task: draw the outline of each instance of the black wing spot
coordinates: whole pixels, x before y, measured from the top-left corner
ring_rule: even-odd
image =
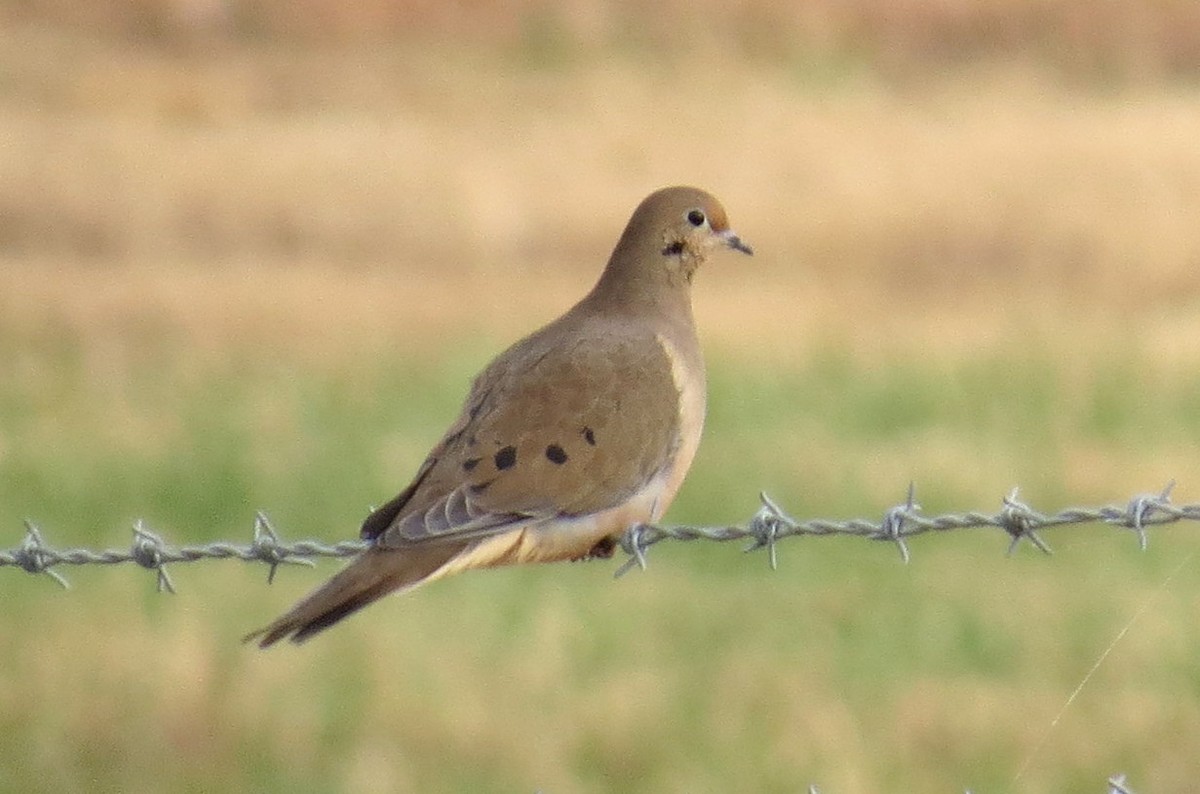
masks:
[[[591,446],[596,446],[596,441],[594,431],[589,427],[583,427],[582,434],[586,442]]]
[[[552,444],[546,447],[545,453],[547,458],[552,462],[558,465],[564,464],[568,460],[568,456],[561,446],[556,444]]]
[[[489,480],[484,482],[468,486],[469,492],[474,495],[478,495],[484,493],[495,480]]]
[[[475,457],[477,458],[471,458],[464,461],[462,465],[462,469],[467,472],[471,471],[481,462],[482,458]]]
[[[606,536],[598,541],[587,554],[585,559],[607,559],[612,557],[617,546],[617,542],[612,538]]]
[[[515,465],[517,458],[517,449],[513,446],[509,445],[504,447],[494,454],[494,462],[497,469],[502,471],[510,468]]]

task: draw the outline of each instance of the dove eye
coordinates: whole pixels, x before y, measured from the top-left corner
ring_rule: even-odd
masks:
[[[703,211],[696,209],[692,209],[686,216],[689,223],[696,227],[702,226],[706,221],[706,217]]]

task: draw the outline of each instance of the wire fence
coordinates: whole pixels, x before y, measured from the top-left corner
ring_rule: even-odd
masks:
[[[907,539],[922,534],[982,528],[999,529],[1007,535],[1009,555],[1025,540],[1047,555],[1052,551],[1040,534],[1043,530],[1069,525],[1094,524],[1134,533],[1141,549],[1147,548],[1149,528],[1181,521],[1200,521],[1200,504],[1175,505],[1170,501],[1174,480],[1159,492],[1137,494],[1121,505],[1066,508],[1053,513],[1041,513],[1020,500],[1016,488],[1003,498],[998,512],[967,512],[925,516],[915,498],[915,488],[910,484],[905,501],[885,511],[879,520],[794,519],[764,493],[760,495],[762,506],[744,525],[706,527],[637,525],[625,532],[618,545],[629,557],[614,573],[619,577],[635,566],[646,568],[648,548],[664,541],[750,541],[745,551],[766,550],[772,570],[778,567],[777,546],[784,538],[845,535],[894,544],[904,563],[911,559]],[[176,592],[166,565],[210,559],[237,559],[267,564],[269,584],[282,564],[314,565],[313,558],[354,556],[369,547],[367,542],[353,540],[330,544],[311,540],[285,542],[262,511],[256,513],[251,543],[216,542],[199,545],[172,546],[140,519],[134,523],[132,545],[124,549],[53,548],[46,540],[40,527],[26,519],[24,540],[18,546],[0,552],[0,568],[7,566],[52,577],[63,587],[70,586],[58,567],[134,563],[155,573],[158,591]]]

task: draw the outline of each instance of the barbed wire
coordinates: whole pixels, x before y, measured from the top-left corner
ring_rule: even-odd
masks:
[[[915,498],[915,487],[910,483],[905,501],[885,511],[881,520],[795,520],[764,493],[760,495],[762,506],[745,525],[713,527],[638,525],[628,529],[618,544],[629,557],[614,573],[619,577],[635,566],[646,569],[648,548],[664,541],[752,541],[745,551],[766,549],[772,570],[778,567],[777,544],[787,537],[846,535],[895,544],[904,563],[912,557],[905,539],[921,534],[978,528],[998,528],[1009,536],[1008,556],[1025,540],[1047,555],[1053,552],[1038,533],[1044,529],[1068,525],[1095,523],[1135,532],[1141,550],[1147,548],[1149,527],[1184,521],[1200,521],[1200,504],[1173,505],[1170,496],[1175,483],[1172,479],[1160,492],[1136,494],[1122,506],[1074,507],[1045,515],[1019,500],[1016,487],[1004,497],[997,513],[971,512],[924,516]],[[313,558],[354,556],[369,547],[368,541],[350,540],[331,544],[310,540],[284,543],[266,515],[260,511],[255,516],[252,541],[247,545],[222,541],[199,545],[171,546],[140,518],[133,525],[133,543],[126,549],[95,550],[83,548],[56,549],[47,543],[39,526],[26,519],[24,540],[17,547],[0,552],[0,567],[12,566],[33,574],[47,574],[65,588],[70,585],[55,567],[133,563],[155,572],[157,591],[176,592],[166,565],[209,559],[237,559],[268,564],[268,583],[273,582],[280,564],[314,565]]]
[[[1200,521],[1200,504],[1173,505],[1169,497],[1176,483],[1172,479],[1159,493],[1138,493],[1123,506],[1066,508],[1050,515],[1039,512],[1018,499],[1019,488],[1013,488],[1002,500],[1002,509],[994,514],[979,512],[951,513],[933,517],[921,515],[921,507],[915,500],[915,486],[910,484],[905,502],[886,510],[881,521],[858,519],[844,521],[816,519],[798,521],[788,515],[764,493],[760,495],[762,506],[745,526],[697,528],[638,525],[625,532],[620,547],[631,557],[617,571],[618,577],[635,565],[646,568],[645,552],[651,545],[666,540],[753,540],[746,552],[766,548],[772,569],[777,569],[777,544],[783,537],[847,535],[894,543],[904,563],[912,558],[905,538],[927,533],[978,528],[1000,528],[1011,538],[1006,553],[1010,556],[1023,539],[1047,555],[1053,552],[1037,532],[1042,529],[1073,524],[1100,523],[1136,532],[1141,551],[1148,545],[1147,529],[1152,526],[1185,520]]]

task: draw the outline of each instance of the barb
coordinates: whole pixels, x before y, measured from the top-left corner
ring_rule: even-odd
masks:
[[[1040,513],[1018,499],[1017,488],[1002,498],[998,512],[951,513],[934,516],[922,515],[913,484],[909,485],[905,501],[885,511],[879,520],[795,520],[765,493],[760,495],[762,506],[745,525],[716,527],[635,525],[621,537],[620,546],[629,557],[615,572],[618,577],[635,567],[646,568],[648,548],[663,541],[752,541],[744,551],[766,549],[772,570],[778,568],[778,544],[791,537],[845,535],[895,544],[904,563],[912,557],[906,540],[917,535],[977,528],[999,529],[1008,536],[1007,554],[1013,554],[1023,539],[1047,555],[1052,551],[1038,533],[1043,530],[1068,525],[1096,523],[1135,532],[1141,549],[1147,548],[1149,527],[1184,521],[1200,521],[1200,504],[1173,505],[1170,500],[1174,480],[1160,492],[1138,494],[1121,506],[1067,508],[1051,514]],[[367,543],[355,540],[329,544],[309,540],[285,543],[263,512],[256,514],[250,544],[219,542],[174,548],[140,519],[133,525],[133,541],[128,550],[55,549],[46,542],[40,527],[27,519],[24,540],[12,550],[0,550],[0,567],[13,566],[32,574],[47,574],[65,588],[68,583],[55,566],[134,563],[155,573],[158,591],[176,591],[165,566],[207,559],[236,559],[268,565],[268,583],[273,582],[279,565],[313,565],[313,557],[352,557],[369,547]]]
[[[1108,779],[1107,783],[1109,787],[1108,794],[1135,794],[1134,790],[1129,788],[1126,782],[1126,776],[1123,774],[1118,774]]]
[[[911,558],[909,550],[903,536],[904,521],[917,514],[921,508],[915,501],[915,483],[910,482],[905,503],[894,507],[885,512],[881,526],[881,540],[890,540],[897,545],[903,563],[908,564]]]

